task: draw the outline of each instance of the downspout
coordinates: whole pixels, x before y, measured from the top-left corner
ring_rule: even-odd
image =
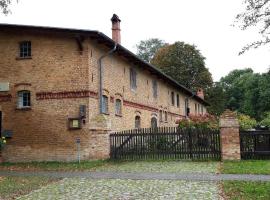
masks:
[[[110,50],[110,51],[103,55],[98,59],[99,75],[99,110],[101,115],[102,113],[102,99],[103,83],[103,72],[102,59],[103,59],[108,56],[112,54],[115,50],[116,52],[117,44],[116,42],[114,45],[114,48]]]

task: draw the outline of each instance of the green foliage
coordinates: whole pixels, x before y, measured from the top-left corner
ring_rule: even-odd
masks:
[[[36,176],[34,177],[2,177],[2,181],[0,176],[0,199],[16,199],[16,197],[23,196],[21,195],[27,194],[34,190],[36,190],[42,187],[51,183],[60,180],[55,178],[41,177]]]
[[[238,113],[240,114],[237,115],[239,122],[240,126],[240,130],[249,130],[255,127],[257,124],[256,120],[247,115],[243,114]]]
[[[207,109],[208,113],[213,114],[211,115],[219,116],[224,112],[226,105],[226,98],[225,93],[221,85],[217,82],[215,83],[214,83],[212,87],[208,88],[205,92],[206,95],[205,96],[206,101],[210,103],[210,105]]]
[[[178,82],[188,88],[196,90],[199,88],[205,89],[211,87],[213,82],[212,80],[212,76],[208,69],[205,66],[205,61],[204,63],[205,58],[201,55],[200,51],[193,45],[186,44],[183,42],[176,42],[171,45],[167,45],[159,49],[156,53],[154,57],[151,61],[151,63],[159,68],[166,74],[173,78]]]
[[[159,49],[164,46],[165,46],[165,42],[164,41],[157,38],[150,38],[152,39],[144,40],[140,41],[139,44],[136,45],[137,51],[137,56],[143,60],[149,63],[154,56],[158,49]]]
[[[241,70],[234,70],[220,80],[219,86],[223,89],[225,102],[225,108],[239,112],[250,116],[258,120],[262,119],[263,115],[265,111],[270,111],[270,89],[269,91],[270,85],[270,74],[268,73],[263,74],[253,73],[252,69],[245,69]]]
[[[238,200],[269,200],[270,198],[270,192],[269,190],[270,186],[270,182],[262,182],[242,181],[224,181],[223,184],[223,189],[226,196],[226,199]]]
[[[266,115],[262,121],[261,120],[260,125],[270,127],[270,112],[266,112],[265,115]]]
[[[243,160],[239,161],[227,161],[223,162],[221,167],[222,171],[222,173],[227,174],[265,174],[270,175],[270,160]]]
[[[176,122],[178,123],[180,128],[206,128],[213,129],[217,130],[219,128],[218,124],[218,120],[215,116],[208,114],[204,114],[206,115],[190,115],[189,118],[178,119],[180,120]]]

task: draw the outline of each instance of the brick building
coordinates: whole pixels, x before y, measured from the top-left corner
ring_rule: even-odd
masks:
[[[2,134],[10,137],[3,154],[4,158],[8,161],[53,160],[71,161],[76,159],[76,138],[80,138],[82,159],[89,159],[106,157],[106,153],[99,153],[107,141],[105,135],[96,133],[101,124],[105,129],[118,130],[156,126],[175,126],[175,119],[185,117],[189,112],[195,114],[205,114],[207,103],[203,99],[203,91],[195,94],[164,74],[152,65],[141,60],[121,45],[120,28],[120,20],[115,14],[112,19],[112,39],[98,31],[16,25],[0,24],[0,118]]]

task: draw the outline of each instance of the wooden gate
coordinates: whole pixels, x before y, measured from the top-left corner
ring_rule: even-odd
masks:
[[[110,147],[111,151],[110,153],[111,159],[122,159],[126,160],[147,159],[177,159],[210,160],[220,160],[221,156],[220,143],[220,135],[219,130],[203,129],[192,128],[188,129],[187,128],[165,127],[160,127],[158,128],[136,129],[118,132],[110,134]]]
[[[241,131],[240,134],[240,141],[241,147],[240,145],[241,151],[241,158],[244,159],[270,159],[270,131]]]

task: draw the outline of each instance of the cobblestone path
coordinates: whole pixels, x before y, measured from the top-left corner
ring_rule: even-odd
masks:
[[[135,200],[143,200],[162,199],[166,200],[183,199],[188,199],[192,200],[196,199],[200,200],[201,199],[205,200],[209,199],[213,200],[220,199],[218,186],[216,182],[185,181],[173,180],[175,181],[161,180],[135,180],[107,179],[99,179],[101,180],[82,178],[66,178],[60,182],[50,185],[20,198],[20,200],[70,200],[102,199],[111,200],[125,200],[130,199]]]

